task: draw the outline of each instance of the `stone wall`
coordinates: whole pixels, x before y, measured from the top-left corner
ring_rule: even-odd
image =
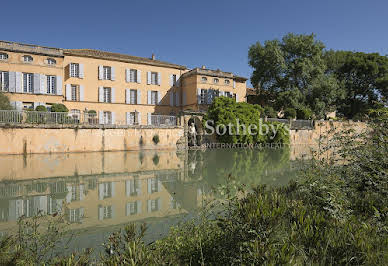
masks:
[[[23,126],[3,127],[0,128],[0,154],[22,154],[45,153],[82,152],[108,151],[163,149],[176,149],[178,140],[183,136],[183,127],[160,128],[144,127],[143,126],[127,128],[108,128],[100,127],[96,128],[80,127],[36,126],[28,127],[24,125]],[[155,144],[152,139],[155,135],[159,135],[159,143]]]

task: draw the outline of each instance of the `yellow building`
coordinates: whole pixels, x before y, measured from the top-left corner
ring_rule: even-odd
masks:
[[[52,104],[63,103],[75,117],[92,110],[96,111],[96,123],[100,124],[143,125],[152,125],[153,115],[177,115],[182,111],[204,111],[212,102],[214,97],[221,96],[233,97],[238,101],[245,101],[246,83],[246,78],[240,77],[228,72],[217,70],[210,70],[203,67],[190,70],[184,66],[156,60],[154,55],[150,58],[144,58],[121,54],[88,49],[62,49],[0,41],[0,89],[7,94],[13,106],[18,110],[35,108],[40,105],[50,108]]]

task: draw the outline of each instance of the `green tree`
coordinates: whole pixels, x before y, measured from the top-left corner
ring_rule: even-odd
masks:
[[[36,107],[36,111],[45,112],[47,112],[47,108],[45,107],[46,106],[40,105]]]
[[[284,111],[284,117],[288,119],[292,119],[296,118],[297,113],[295,109],[291,108],[286,108]]]
[[[324,49],[324,44],[316,40],[314,34],[308,35],[298,35],[290,33],[284,36],[281,41],[276,40],[265,41],[264,46],[259,42],[251,46],[248,53],[250,66],[254,69],[251,79],[251,83],[255,87],[268,92],[271,96],[273,101],[273,105],[277,110],[288,108],[308,107],[313,110],[317,117],[323,117],[326,112],[331,111],[335,109],[335,102],[341,93],[334,75],[326,72],[326,63],[323,57]]]
[[[9,101],[9,99],[4,93],[0,92],[0,110],[11,110],[13,109]]]
[[[338,80],[342,91],[344,92],[346,97],[341,98],[338,102],[339,110],[342,114],[349,118],[366,114],[370,108],[378,108],[379,104],[387,104],[388,92],[388,57],[379,55],[378,53],[368,53],[345,51],[334,51],[330,50],[325,53],[325,58],[328,68],[326,73],[334,74]]]
[[[51,108],[51,111],[54,112],[67,112],[69,111],[67,107],[65,105],[61,104],[53,104]]]

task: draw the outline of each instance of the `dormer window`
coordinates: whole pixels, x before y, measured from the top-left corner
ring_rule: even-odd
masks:
[[[7,60],[8,58],[8,54],[4,53],[0,53],[0,60]]]
[[[229,85],[230,84],[230,80],[226,80],[223,82],[227,85]]]
[[[218,78],[214,78],[213,82],[216,84],[219,83],[219,79]]]
[[[32,56],[26,55],[23,56],[23,61],[26,62],[32,62],[33,60]]]
[[[207,82],[207,77],[202,77],[201,80],[203,82]]]
[[[48,58],[47,60],[47,64],[50,65],[56,65],[56,60],[52,58]]]

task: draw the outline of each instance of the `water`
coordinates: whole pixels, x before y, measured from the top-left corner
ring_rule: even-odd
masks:
[[[295,175],[295,150],[228,150],[189,151],[183,152],[165,151],[86,153],[16,156],[0,156],[0,236],[17,232],[17,219],[23,215],[29,217],[35,215],[39,210],[49,214],[63,213],[71,228],[79,233],[78,240],[73,244],[76,249],[88,247],[99,247],[104,241],[109,233],[123,227],[127,222],[147,222],[149,229],[146,237],[149,242],[159,238],[167,233],[170,226],[188,217],[204,204],[205,200],[214,197],[213,189],[232,180],[250,186],[259,184],[278,185],[286,185]]]

